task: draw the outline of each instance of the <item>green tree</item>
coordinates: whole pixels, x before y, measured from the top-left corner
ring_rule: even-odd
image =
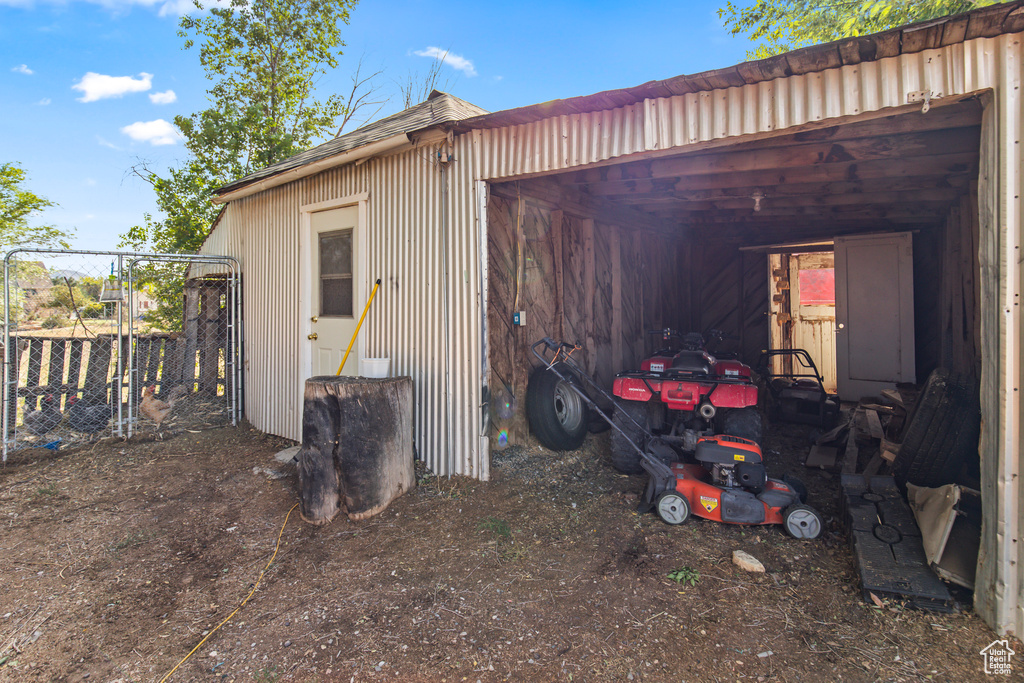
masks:
[[[357,0],[232,0],[228,6],[217,6],[180,20],[178,33],[186,50],[197,49],[200,63],[212,85],[207,91],[210,107],[189,116],[178,116],[173,120],[183,139],[189,158],[163,175],[152,170],[143,161],[132,170],[154,187],[159,214],[144,216],[144,222],[122,235],[121,246],[164,253],[193,253],[200,248],[221,208],[210,202],[214,189],[311,147],[319,139],[334,135],[339,117],[347,121],[358,107],[371,104],[356,91],[368,88],[368,79],[353,78],[353,95],[345,99],[336,94],[323,99],[315,98],[316,83],[331,69],[336,68],[344,46],[340,32]],[[154,321],[171,329],[180,324],[182,273],[179,267],[156,265],[145,271],[145,280],[152,284],[158,300]],[[195,0],[196,7],[203,11],[201,0]]]
[[[335,132],[337,119],[346,115],[346,101],[336,94],[321,100],[315,97],[316,84],[328,70],[336,68],[342,52],[341,25],[347,24],[355,0],[231,0],[229,7],[214,6],[206,13],[183,17],[178,28],[186,49],[198,49],[199,60],[212,84],[207,92],[211,107],[190,116],[179,116],[174,119],[190,157],[179,167],[162,176],[141,163],[134,171],[153,185],[162,219],[147,215],[144,223],[122,236],[122,245],[166,252],[192,252],[199,248],[219,210],[209,202],[213,189],[307,149],[316,141]]]
[[[749,59],[760,59],[806,46],[854,36],[870,34],[905,24],[950,15],[993,4],[998,0],[834,0],[825,2],[806,0],[757,0],[749,5],[739,5],[729,2],[717,12],[728,31],[734,35],[745,35],[759,44],[746,54]]]
[[[5,163],[0,166],[0,248],[4,251],[21,246],[70,249],[69,239],[71,235],[67,232],[52,225],[34,225],[29,222],[45,209],[57,206],[52,201],[37,195],[24,187],[26,172],[15,163]]]

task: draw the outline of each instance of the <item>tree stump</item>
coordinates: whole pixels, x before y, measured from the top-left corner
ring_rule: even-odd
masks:
[[[298,456],[298,469],[301,491],[301,516],[309,523],[321,525],[331,521],[343,508],[351,520],[362,520],[381,512],[395,499],[415,485],[412,439],[412,379],[408,377],[376,379],[341,376],[319,376],[307,380],[304,388],[303,441]]]

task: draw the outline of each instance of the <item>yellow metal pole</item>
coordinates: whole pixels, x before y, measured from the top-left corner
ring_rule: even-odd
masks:
[[[378,288],[382,281],[378,278],[375,283],[374,287],[362,313],[352,338],[340,365],[337,374],[340,376],[348,358],[360,329]]]

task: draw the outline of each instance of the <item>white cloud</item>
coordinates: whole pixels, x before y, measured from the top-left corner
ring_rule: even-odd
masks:
[[[25,64],[21,64],[11,69],[12,72],[20,73],[26,75],[33,75],[34,71]]]
[[[149,98],[152,103],[160,105],[165,104],[169,104],[175,102],[177,99],[176,93],[172,90],[168,90],[164,92],[152,93],[148,95]]]
[[[121,128],[122,133],[139,142],[149,142],[152,146],[174,145],[180,140],[180,135],[172,124],[161,118],[153,121],[143,122],[137,122]]]
[[[83,102],[91,102],[108,98],[119,98],[128,93],[148,91],[152,86],[152,74],[140,73],[137,79],[130,76],[109,76],[88,71],[77,84],[73,84],[72,89],[81,91],[84,95],[77,100]]]
[[[431,45],[424,50],[413,51],[418,56],[432,58],[450,66],[455,69],[463,72],[468,76],[472,77],[478,75],[472,61],[451,52]]]
[[[47,106],[51,104],[52,100],[49,98],[43,98],[37,102],[35,103],[39,106]]]

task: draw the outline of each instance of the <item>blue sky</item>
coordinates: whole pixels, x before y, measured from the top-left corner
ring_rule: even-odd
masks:
[[[208,86],[195,50],[185,51],[176,33],[179,14],[193,7],[189,0],[0,0],[0,163],[16,162],[28,172],[30,189],[59,204],[37,220],[76,230],[75,247],[83,249],[115,249],[119,235],[155,209],[151,189],[129,171],[141,159],[160,171],[186,156],[169,123],[175,116],[205,109]],[[385,71],[379,79],[382,94],[394,96],[378,117],[398,110],[397,83],[428,69],[437,50],[449,50],[442,77],[449,92],[491,111],[639,84],[651,80],[727,66],[743,61],[749,42],[726,35],[715,12],[725,0],[629,3],[600,1],[491,3],[475,1],[365,0],[352,11],[350,25],[343,30],[347,47],[339,68],[320,81],[319,93],[348,92],[350,75],[361,56],[365,69]]]

